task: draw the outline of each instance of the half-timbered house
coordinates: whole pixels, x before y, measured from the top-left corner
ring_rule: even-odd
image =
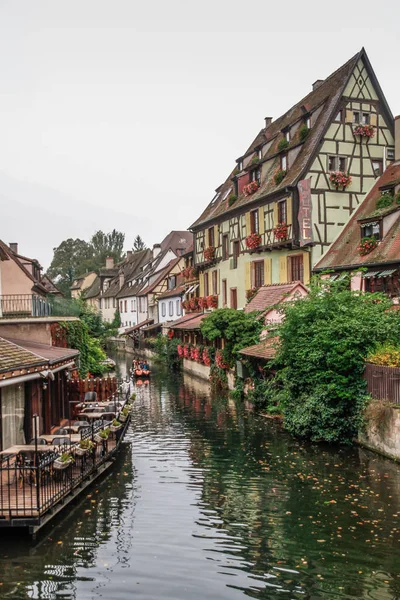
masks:
[[[275,121],[266,117],[264,126],[244,154],[237,159],[235,167],[225,182],[216,191],[214,198],[191,227],[195,235],[194,264],[200,271],[199,296],[217,295],[219,307],[242,308],[246,304],[246,291],[268,284],[300,281],[307,284],[313,267],[340,232],[376,180],[394,158],[393,117],[365,51],[362,50],[326,79],[316,81],[311,92]]]

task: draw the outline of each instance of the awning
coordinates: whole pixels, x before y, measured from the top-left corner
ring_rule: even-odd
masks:
[[[378,277],[378,276],[380,273],[380,271],[369,271],[371,272],[363,273],[362,277],[365,278],[373,278]]]
[[[397,270],[398,269],[389,269],[380,272],[379,277],[388,277],[393,275]]]
[[[148,319],[132,327],[125,329],[126,330],[119,335],[124,335],[129,334],[140,329],[145,326],[153,323],[154,319]]]

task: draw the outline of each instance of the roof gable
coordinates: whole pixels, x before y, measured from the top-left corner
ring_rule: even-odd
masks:
[[[297,294],[306,295],[308,292],[307,288],[299,281],[282,284],[273,284],[262,286],[246,306],[244,310],[248,313],[255,311],[262,311],[264,312],[273,307],[296,296]]]

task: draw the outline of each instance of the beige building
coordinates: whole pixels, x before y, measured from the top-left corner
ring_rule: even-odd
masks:
[[[96,272],[89,272],[81,277],[74,280],[72,286],[70,287],[71,293],[71,297],[75,299],[79,298],[83,292],[89,288],[94,282],[97,276]]]
[[[393,117],[364,49],[326,79],[316,81],[308,95],[275,121],[266,117],[265,125],[242,156],[236,160],[236,166],[227,179],[217,190],[211,202],[191,227],[195,235],[194,264],[199,270],[199,296],[217,296],[219,307],[243,308],[250,291],[265,285],[300,281],[307,284],[313,267],[337,236],[382,172],[394,158],[394,122]]]

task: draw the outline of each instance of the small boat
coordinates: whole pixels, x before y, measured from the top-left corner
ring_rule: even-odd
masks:
[[[137,377],[149,377],[151,373],[151,371],[149,370],[135,369],[134,372],[134,376]]]

